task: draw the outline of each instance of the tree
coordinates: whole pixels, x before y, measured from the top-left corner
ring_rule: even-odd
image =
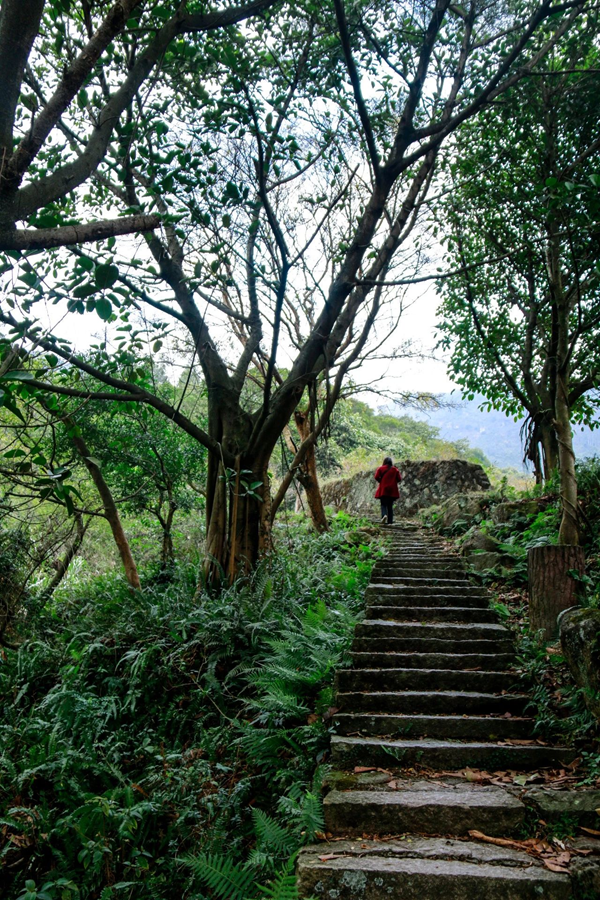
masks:
[[[600,360],[598,336],[600,287],[596,266],[599,246],[597,185],[600,148],[597,132],[598,55],[594,43],[597,31],[595,17],[581,30],[575,31],[565,49],[547,58],[546,71],[524,82],[498,107],[487,112],[485,127],[476,133],[470,128],[459,136],[450,172],[454,187],[444,207],[450,227],[446,234],[449,267],[458,273],[442,283],[441,345],[452,350],[450,369],[458,383],[469,392],[482,392],[491,405],[515,416],[527,414],[526,456],[532,460],[539,480],[559,467],[564,514],[560,535],[561,543],[578,543],[577,494],[570,420],[597,427]]]
[[[104,160],[120,116],[129,108],[133,97],[149,78],[172,42],[181,34],[209,32],[243,20],[273,5],[274,0],[258,0],[243,7],[232,7],[204,13],[189,13],[177,3],[164,4],[159,11],[143,0],[119,0],[111,6],[101,3],[94,9],[85,1],[78,7],[45,0],[2,0],[0,11],[0,93],[3,99],[0,115],[0,250],[19,252],[23,250],[71,245],[157,228],[160,219],[153,213],[83,223],[74,220],[71,193],[86,182]],[[94,116],[88,118],[87,92],[91,85],[99,89]],[[35,226],[34,230],[15,228],[20,220]],[[64,117],[77,120],[77,130],[73,130]],[[61,132],[64,140],[56,144],[57,130]]]
[[[366,343],[400,251],[413,227],[429,187],[440,147],[446,138],[537,67],[587,7],[584,0],[553,8],[552,3],[457,7],[440,0],[407,10],[384,0],[373,6],[357,4],[348,15],[341,0],[333,0],[331,8],[297,4],[249,21],[246,26],[169,43],[154,93],[131,92],[105,142],[85,204],[111,203],[123,212],[160,210],[164,232],[147,234],[137,257],[122,241],[99,252],[32,261],[26,256],[14,268],[13,279],[25,278],[25,298],[20,308],[0,313],[15,340],[57,359],[52,375],[32,378],[30,389],[90,399],[146,404],[161,412],[207,449],[207,554],[220,571],[251,565],[268,542],[270,521],[285,492],[285,481],[271,505],[267,466],[275,445],[307,389],[322,377],[334,379],[328,400],[312,432],[300,446],[291,467],[297,467],[328,421],[347,369]],[[192,369],[200,366],[208,393],[208,428],[204,428],[160,397],[136,367],[136,357],[167,338],[190,351]],[[85,358],[30,316],[36,304],[47,298],[80,313],[94,312],[125,331],[117,343],[112,330]],[[105,105],[101,73],[88,86],[81,105],[95,119]],[[113,78],[126,80],[141,61],[134,38]],[[247,406],[245,390],[251,369],[259,372],[260,403]],[[61,384],[61,365],[77,368],[82,379],[78,388]],[[61,124],[76,132],[77,116],[64,117]],[[242,344],[241,354],[233,353],[231,334]],[[236,490],[244,478],[249,489]]]

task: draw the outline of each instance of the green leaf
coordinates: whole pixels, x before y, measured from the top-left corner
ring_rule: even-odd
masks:
[[[29,381],[34,380],[34,374],[29,371],[19,370],[17,371],[11,371],[0,377],[5,381]]]
[[[106,289],[112,287],[119,275],[119,271],[117,266],[113,264],[99,264],[95,270],[94,276],[97,287],[101,289]]]
[[[108,321],[112,314],[112,304],[108,299],[104,298],[99,298],[96,303],[96,311],[99,317],[104,321]]]

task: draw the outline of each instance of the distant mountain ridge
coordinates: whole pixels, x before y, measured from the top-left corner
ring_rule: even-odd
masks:
[[[443,408],[427,411],[402,409],[401,414],[408,415],[412,418],[425,421],[439,429],[441,438],[448,441],[467,440],[472,447],[480,449],[493,464],[501,468],[510,467],[524,469],[520,431],[523,421],[515,422],[500,411],[483,411],[478,408],[485,398],[476,396],[473,400],[459,399],[461,395],[457,393],[441,395],[441,399],[457,405],[452,408]],[[600,454],[600,429],[593,431],[576,427],[574,431],[574,448],[578,459]]]

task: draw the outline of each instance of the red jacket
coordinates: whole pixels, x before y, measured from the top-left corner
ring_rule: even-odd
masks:
[[[402,479],[400,472],[395,466],[389,466],[385,465],[378,468],[375,473],[375,480],[379,482],[375,497],[377,499],[384,497],[390,497],[394,499],[399,498],[398,484]]]

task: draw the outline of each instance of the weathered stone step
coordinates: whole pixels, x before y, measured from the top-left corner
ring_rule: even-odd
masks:
[[[467,593],[460,595],[443,593],[431,594],[424,594],[411,590],[407,592],[380,591],[369,595],[366,605],[407,607],[420,606],[445,606],[472,607],[482,609],[489,609],[489,598],[473,594]]]
[[[352,652],[352,665],[357,668],[404,668],[427,669],[445,669],[460,670],[480,668],[484,670],[494,671],[505,670],[515,665],[515,655],[509,653],[503,654],[499,653],[489,654],[465,653],[456,654],[448,653],[402,653],[386,651],[388,652]]]
[[[460,559],[456,557],[450,557],[437,554],[425,553],[421,555],[410,555],[400,554],[397,556],[387,556],[375,563],[374,571],[378,571],[381,568],[394,568],[399,567],[404,569],[416,571],[423,570],[427,572],[439,573],[451,572],[455,571],[462,575],[466,571]]]
[[[348,769],[358,766],[383,766],[395,768],[406,768],[419,765],[439,770],[459,770],[467,767],[484,769],[490,771],[509,769],[519,771],[533,770],[539,767],[559,767],[569,764],[576,756],[575,751],[565,747],[547,747],[539,745],[519,745],[474,741],[456,741],[437,739],[389,739],[365,736],[355,737],[334,735],[331,739],[331,761],[338,768]]]
[[[402,593],[422,596],[441,593],[451,596],[471,595],[489,599],[490,595],[487,591],[469,582],[462,582],[458,580],[402,578],[385,577],[370,583],[366,590],[366,598],[380,592],[385,593]]]
[[[414,691],[397,691],[384,690],[371,692],[355,691],[337,692],[335,703],[341,712],[356,713],[360,712],[422,714],[425,709],[429,714],[484,715],[500,715],[522,716],[531,701],[527,694],[498,694],[485,691],[434,690]]]
[[[443,669],[378,668],[374,669],[339,669],[336,674],[336,690],[342,693],[361,691],[399,691],[403,690],[416,691],[480,691],[499,692],[514,689],[518,684],[518,676],[507,672],[491,671],[466,671]]]
[[[324,799],[324,811],[326,830],[337,835],[360,836],[367,834],[400,834],[408,832],[435,835],[444,834],[467,835],[470,830],[476,829],[493,836],[509,836],[519,829],[525,819],[525,806],[520,800],[501,788],[493,786],[475,786],[470,784],[444,785],[433,785],[429,782],[407,782],[405,788],[399,779],[398,789],[371,791],[364,790],[330,791]]]
[[[373,567],[372,575],[372,579],[375,583],[382,577],[386,578],[390,577],[403,578],[407,577],[432,578],[448,577],[467,582],[468,578],[467,572],[458,567],[445,565],[436,567],[426,566],[422,564],[407,565],[398,563],[398,564],[377,565]]]
[[[515,652],[510,638],[499,638],[495,640],[476,639],[467,640],[447,638],[405,637],[355,637],[352,646],[352,651],[360,653],[403,652],[432,653],[496,653],[505,654]]]
[[[493,716],[453,715],[412,715],[408,714],[337,712],[333,720],[335,733],[346,736],[368,735],[377,736],[448,738],[449,739],[487,741],[510,739],[526,740],[532,738],[535,720],[528,718]]]
[[[438,900],[442,897],[446,900],[569,900],[572,896],[570,876],[549,871],[542,863],[519,851],[472,842],[416,838],[387,842],[343,841],[304,848],[299,854],[297,866],[299,897],[323,900]]]
[[[474,640],[478,639],[495,640],[511,640],[511,634],[503,625],[497,623],[497,616],[495,621],[490,623],[472,623],[468,624],[429,622],[425,623],[417,622],[399,622],[387,620],[370,619],[355,625],[355,638],[383,638],[387,639],[393,637],[460,640]]]
[[[479,624],[498,622],[498,616],[493,610],[474,607],[463,607],[455,606],[441,607],[437,606],[429,607],[414,606],[402,607],[375,605],[369,605],[366,611],[367,619],[402,622],[436,622],[440,623],[451,622],[459,622]]]

